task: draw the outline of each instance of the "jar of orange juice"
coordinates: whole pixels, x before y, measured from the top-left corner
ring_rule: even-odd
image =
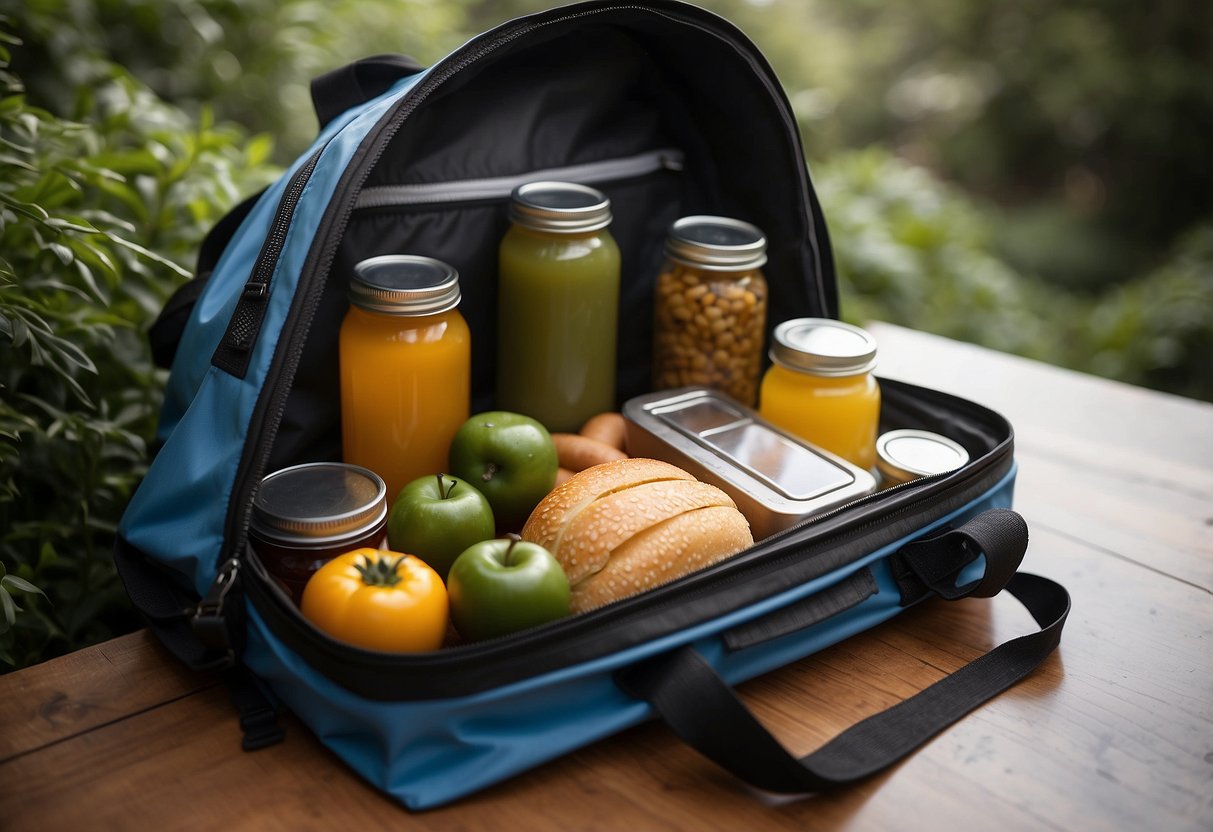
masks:
[[[361,261],[355,268],[349,291],[350,307],[340,328],[339,347],[343,461],[368,468],[385,479],[389,503],[414,478],[446,471],[449,445],[461,424],[469,417],[471,345],[470,330],[457,308],[461,297],[457,270],[439,260],[411,255],[385,255]]]
[[[876,360],[877,346],[874,338],[865,330],[833,319],[803,318],[782,322],[775,330],[769,355],[773,363],[764,375],[760,392],[760,414],[770,422],[867,470],[875,466],[881,390],[871,372]]]

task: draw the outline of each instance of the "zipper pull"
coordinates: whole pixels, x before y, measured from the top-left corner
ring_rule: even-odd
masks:
[[[224,668],[233,666],[236,659],[233,634],[234,616],[226,608],[227,598],[239,581],[240,562],[235,558],[231,558],[222,565],[205,597],[195,607],[191,620],[191,628],[195,636],[208,652],[219,655],[216,667]]]
[[[253,350],[266,315],[273,277],[285,245],[299,201],[324,149],[320,147],[291,175],[280,199],[259,253],[253,265],[223,337],[212,356],[212,364],[238,378],[245,379]]]

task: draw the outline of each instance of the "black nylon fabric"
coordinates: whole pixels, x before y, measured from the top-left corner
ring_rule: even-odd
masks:
[[[324,129],[332,119],[349,109],[370,100],[389,89],[400,78],[423,71],[424,66],[411,57],[397,54],[384,54],[359,60],[328,72],[314,79],[311,84],[311,94],[320,129]]]
[[[650,388],[652,291],[668,226],[679,216],[700,213],[734,216],[755,223],[768,235],[770,306],[784,317],[838,313],[825,227],[809,185],[793,173],[803,169],[803,153],[781,89],[767,87],[765,62],[742,41],[723,41],[697,17],[716,19],[689,8],[657,2],[655,11],[619,7],[562,21],[560,9],[538,16],[550,21],[505,42],[450,79],[410,115],[369,174],[365,187],[458,181],[523,174],[535,170],[622,158],[669,147],[683,153],[683,169],[597,186],[613,200],[612,232],[621,248],[622,267],[617,404]],[[344,230],[295,380],[268,468],[333,458],[339,447],[337,331],[347,308],[346,287],[354,265],[368,256],[403,252],[437,257],[459,270],[463,295],[460,310],[473,332],[473,409],[494,407],[497,247],[507,228],[506,198],[469,203],[357,210]]]
[[[1069,595],[1059,584],[1032,574],[1016,573],[1006,589],[1026,607],[1042,630],[1008,641],[906,700],[853,726],[813,753],[798,758],[789,753],[752,714],[699,654],[688,646],[616,674],[620,684],[628,693],[648,701],[673,732],[701,753],[753,787],[784,794],[821,792],[854,783],[891,766],[966,714],[1030,674],[1057,647],[1070,607]]]

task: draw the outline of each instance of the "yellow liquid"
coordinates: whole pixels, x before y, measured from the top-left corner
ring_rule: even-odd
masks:
[[[498,365],[496,399],[499,408],[529,415],[553,431],[577,431],[591,415],[614,409],[616,344],[621,257],[616,243],[606,230],[577,234],[553,234],[512,226],[502,241],[499,252]]]
[[[760,414],[771,423],[839,456],[866,470],[873,469],[876,459],[875,445],[878,429],[880,402],[880,388],[870,373],[844,377],[824,377],[791,370],[774,363],[764,376],[760,393]]]
[[[457,310],[417,317],[375,314],[351,305],[340,331],[341,400],[344,461],[370,468],[386,480],[389,503],[404,485],[419,477],[447,471],[449,446],[457,430],[469,416],[471,339],[468,326]]]

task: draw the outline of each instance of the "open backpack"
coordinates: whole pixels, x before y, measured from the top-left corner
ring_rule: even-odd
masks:
[[[610,196],[622,262],[617,403],[649,391],[653,288],[666,228],[681,215],[712,214],[745,218],[767,234],[770,307],[785,318],[840,316],[830,244],[790,106],[767,62],[745,36],[721,18],[681,2],[589,2],[514,20],[475,38],[427,69],[402,56],[379,56],[336,70],[312,84],[321,134],[279,181],[238,207],[214,228],[200,252],[196,278],[173,297],[152,333],[156,357],[171,367],[154,461],[121,522],[114,558],[130,595],[164,643],[191,668],[228,669],[249,748],[280,739],[272,711],[284,705],[365,779],[413,809],[438,806],[656,715],[699,751],[758,788],[784,792],[818,791],[851,783],[886,767],[1031,671],[1057,646],[1070,603],[1063,587],[1017,570],[1027,545],[1027,526],[1009,509],[1016,470],[1012,428],[1004,418],[980,405],[928,389],[882,379],[881,430],[913,426],[942,434],[964,446],[970,461],[961,468],[875,493],[770,537],[713,566],[603,608],[500,638],[421,654],[384,654],[340,643],[316,629],[269,579],[247,540],[252,498],[262,476],[292,464],[341,458],[336,341],[353,264],[378,254],[417,253],[453,264],[462,278],[462,312],[473,333],[472,412],[493,407],[497,245],[507,227],[506,204],[515,185],[542,177],[591,184]],[[1025,604],[1042,629],[1005,644],[891,710],[871,717],[803,759],[792,757],[744,708],[731,686],[827,647],[930,597],[992,596],[1005,589]]]

